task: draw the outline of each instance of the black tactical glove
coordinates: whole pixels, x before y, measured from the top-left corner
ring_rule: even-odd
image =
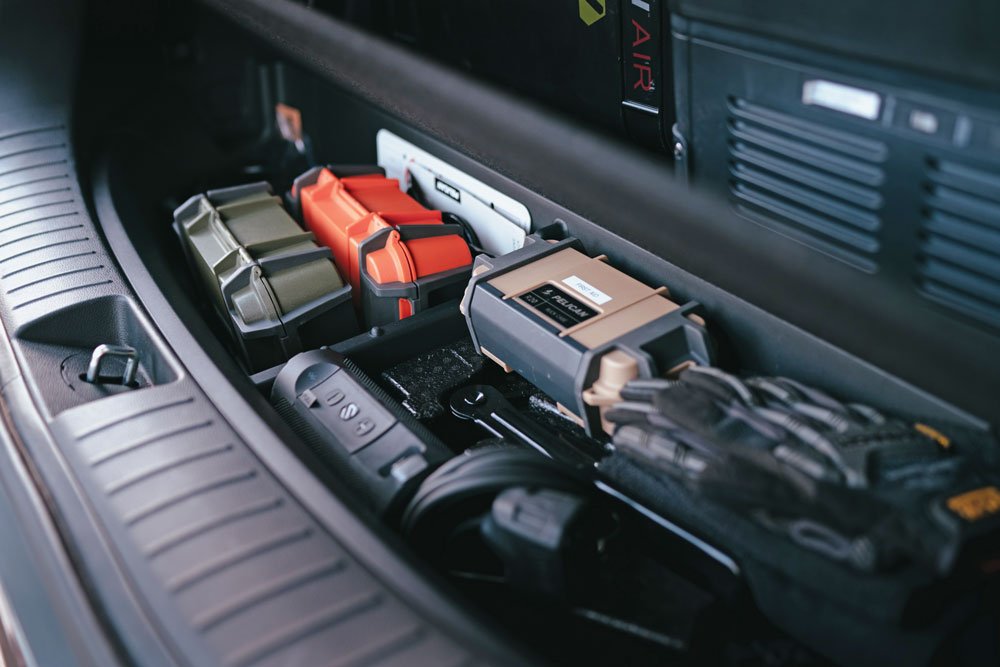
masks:
[[[605,415],[616,427],[613,441],[617,451],[679,480],[706,497],[743,511],[769,529],[785,534],[799,544],[865,570],[883,569],[905,558],[922,561],[943,574],[951,570],[964,544],[995,537],[1000,519],[1000,497],[995,466],[986,465],[971,446],[961,446],[934,428],[890,418],[867,406],[842,403],[820,391],[785,378],[737,378],[714,368],[696,367],[684,371],[677,380],[637,380],[622,390],[623,401]]]

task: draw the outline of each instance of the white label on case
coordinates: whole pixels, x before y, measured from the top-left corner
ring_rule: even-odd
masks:
[[[563,279],[562,282],[592,302],[598,305],[602,305],[612,300],[610,296],[575,275],[572,275]]]

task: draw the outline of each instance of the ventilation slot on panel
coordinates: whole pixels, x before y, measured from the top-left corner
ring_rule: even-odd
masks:
[[[1000,327],[1000,170],[987,171],[953,162],[930,159],[928,163],[928,173],[917,278],[919,289],[927,296],[945,305],[996,327]]]
[[[876,271],[883,198],[880,190],[886,176],[881,166],[889,154],[884,143],[806,121],[738,99],[730,99],[728,122],[731,188],[738,212],[746,218],[868,272]]]

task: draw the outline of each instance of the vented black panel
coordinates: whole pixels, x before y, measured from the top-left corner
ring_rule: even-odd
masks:
[[[733,97],[729,103],[728,131],[729,135],[730,189],[738,210],[743,216],[868,272],[876,271],[883,198],[880,189],[886,177],[881,164],[888,158],[888,148],[884,143],[826,127]]]
[[[918,261],[918,284],[921,291],[930,298],[994,326],[1000,327],[1000,171],[982,169],[950,161],[930,159],[928,163],[926,196],[921,233],[921,249]]]

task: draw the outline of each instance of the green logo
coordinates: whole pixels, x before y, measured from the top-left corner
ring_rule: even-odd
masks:
[[[588,26],[592,25],[604,17],[606,12],[606,0],[579,0],[579,12],[581,20]]]

